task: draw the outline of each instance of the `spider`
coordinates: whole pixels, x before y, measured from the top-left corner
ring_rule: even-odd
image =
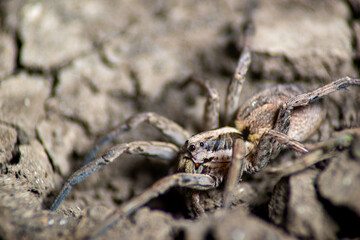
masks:
[[[131,154],[137,154],[171,160],[178,157],[178,165],[177,172],[159,180],[144,192],[124,204],[106,219],[104,223],[91,236],[97,236],[114,224],[122,217],[129,215],[154,198],[174,187],[179,187],[191,189],[191,201],[195,212],[199,215],[206,214],[199,202],[199,192],[217,188],[227,178],[224,193],[223,207],[229,207],[231,200],[231,192],[234,186],[240,179],[243,172],[252,173],[259,171],[267,166],[271,158],[278,154],[283,145],[303,153],[309,150],[300,142],[305,140],[316,131],[321,124],[324,110],[317,100],[329,94],[353,85],[360,85],[360,79],[345,77],[332,82],[311,92],[303,93],[295,84],[279,85],[261,92],[240,106],[239,98],[251,60],[251,53],[249,47],[245,45],[238,62],[234,76],[230,82],[227,89],[225,108],[225,123],[235,116],[235,127],[225,127],[219,128],[219,96],[216,90],[205,81],[197,79],[197,83],[205,90],[207,100],[205,105],[204,118],[204,126],[210,130],[192,136],[184,129],[176,123],[166,118],[151,112],[137,114],[131,117],[123,124],[98,141],[93,150],[88,156],[87,164],[71,175],[64,185],[50,209],[55,211],[73,186],[104,166],[112,162],[124,153]],[[109,148],[102,154],[96,157],[99,147],[136,127],[143,122],[147,122],[155,127],[173,143],[154,141],[138,141],[121,144]]]

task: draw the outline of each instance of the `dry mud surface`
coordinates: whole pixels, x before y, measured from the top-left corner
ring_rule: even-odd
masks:
[[[158,179],[168,174],[170,164],[143,157],[125,155],[77,185],[57,210],[51,213],[48,209],[66,178],[82,165],[86,153],[90,151],[96,139],[135,113],[151,111],[172,119],[193,133],[202,131],[202,115],[205,95],[194,83],[186,84],[188,77],[194,75],[207,79],[217,88],[223,98],[244,43],[244,27],[251,12],[254,30],[252,42],[253,62],[240,100],[244,101],[260,90],[279,83],[296,83],[307,89],[314,89],[342,76],[359,76],[360,38],[359,1],[306,1],[301,0],[259,1],[256,6],[248,1],[155,1],[133,0],[48,1],[0,0],[0,239],[79,239],[104,220],[109,213],[143,191]],[[232,210],[228,212],[216,210],[222,201],[218,191],[210,191],[201,201],[209,212],[207,217],[193,218],[179,192],[172,191],[123,219],[102,235],[99,239],[315,239],[359,238],[360,212],[360,138],[357,131],[345,146],[331,145],[326,150],[334,153],[317,166],[286,177],[265,175],[261,172],[247,178],[237,186]],[[360,89],[353,87],[323,100],[327,113],[325,122],[307,144],[311,144],[337,138],[336,132],[349,128],[360,127]],[[121,137],[117,143],[139,140],[167,140],[152,128],[145,124]],[[285,150],[272,164],[292,161],[300,156]]]

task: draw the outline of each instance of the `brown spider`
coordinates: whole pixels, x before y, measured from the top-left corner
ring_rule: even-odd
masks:
[[[360,85],[360,79],[344,77],[308,93],[302,93],[298,87],[292,84],[279,86],[260,92],[241,106],[239,102],[239,97],[251,59],[251,54],[249,48],[245,47],[239,60],[234,76],[227,89],[225,116],[225,123],[236,114],[235,127],[225,127],[219,128],[219,96],[216,90],[212,88],[204,81],[196,80],[205,90],[207,97],[204,115],[204,123],[207,129],[214,129],[192,136],[184,129],[174,122],[154,113],[140,113],[129,118],[126,123],[115,130],[98,142],[95,148],[90,154],[88,159],[93,159],[100,146],[145,122],[154,126],[174,143],[151,141],[139,141],[121,144],[110,148],[78,170],[67,180],[57,198],[51,207],[52,211],[56,210],[74,184],[78,183],[88,176],[116,159],[123,153],[150,156],[171,160],[178,157],[178,172],[160,179],[142,194],[125,203],[121,207],[108,217],[104,224],[94,231],[93,236],[97,236],[115,223],[122,217],[132,213],[152,199],[164,193],[173,187],[183,187],[192,189],[192,202],[194,210],[197,214],[204,214],[204,209],[199,203],[199,192],[217,188],[227,175],[228,180],[224,192],[224,206],[228,207],[231,202],[231,191],[241,176],[243,172],[251,173],[261,170],[269,163],[270,159],[278,154],[281,144],[301,152],[308,152],[307,148],[299,142],[305,140],[317,130],[321,123],[324,111],[316,101],[324,96],[352,85]]]

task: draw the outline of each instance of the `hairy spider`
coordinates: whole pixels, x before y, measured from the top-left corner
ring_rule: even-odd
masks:
[[[178,157],[178,172],[160,179],[147,190],[124,204],[116,211],[108,217],[104,224],[93,233],[96,236],[112,225],[120,218],[130,214],[154,198],[177,186],[192,189],[192,202],[194,210],[199,215],[205,212],[199,201],[199,191],[204,191],[216,188],[221,184],[226,176],[228,180],[224,191],[224,206],[230,206],[232,189],[244,172],[251,173],[261,170],[269,163],[270,159],[278,154],[281,144],[301,152],[308,152],[307,148],[299,142],[306,139],[318,129],[322,121],[324,109],[316,101],[324,96],[352,85],[360,85],[360,79],[344,77],[308,93],[303,93],[295,84],[279,85],[259,93],[242,105],[238,101],[251,59],[251,54],[249,49],[246,45],[240,57],[233,79],[228,84],[225,111],[225,123],[235,115],[235,127],[225,127],[219,128],[219,96],[216,90],[210,87],[208,83],[200,80],[196,80],[205,90],[207,98],[204,114],[204,123],[207,129],[213,129],[192,136],[184,129],[174,122],[154,113],[141,113],[131,117],[122,125],[99,141],[94,149],[89,155],[87,164],[78,170],[68,179],[51,207],[52,211],[56,210],[73,185],[83,180],[91,174],[115,160],[123,153],[150,156],[171,160]],[[144,121],[154,126],[173,143],[153,141],[139,141],[121,144],[111,147],[99,156],[94,158],[100,146],[128,131],[135,128]]]

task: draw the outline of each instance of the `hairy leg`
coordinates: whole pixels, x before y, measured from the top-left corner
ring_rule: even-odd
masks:
[[[217,187],[217,181],[212,177],[208,175],[204,174],[178,173],[171,175],[167,176],[159,180],[144,192],[125,203],[118,209],[108,216],[106,220],[99,226],[97,226],[94,230],[89,233],[91,234],[85,237],[88,239],[92,239],[97,237],[104,233],[108,229],[115,225],[120,219],[131,214],[139,208],[147,203],[151,200],[163,194],[170,189],[174,187],[183,187],[198,190],[207,190],[212,189]]]
[[[162,134],[169,138],[170,141],[174,143],[178,146],[182,146],[186,140],[191,136],[186,130],[176,123],[170,120],[155,113],[148,112],[137,114],[132,116],[126,120],[125,124],[119,126],[115,128],[105,136],[99,139],[96,143],[93,149],[87,156],[85,159],[85,164],[89,163],[96,155],[100,148],[100,147],[113,140],[117,138],[123,134],[135,128],[142,123],[145,122],[153,126],[159,130]]]
[[[232,201],[232,193],[237,183],[241,179],[244,169],[245,158],[247,153],[246,152],[245,142],[241,139],[237,139],[234,144],[233,149],[232,159],[232,163],[229,169],[225,186],[223,197],[223,202],[222,207],[225,208],[230,208]]]
[[[196,216],[199,216],[206,215],[204,208],[201,206],[200,201],[200,192],[195,190],[191,195],[191,201],[193,208],[193,210]]]
[[[251,63],[251,57],[250,44],[253,34],[252,17],[254,7],[252,7],[247,16],[249,22],[246,27],[245,34],[245,40],[243,50],[239,58],[237,66],[234,74],[232,79],[228,85],[227,90],[225,102],[225,108],[224,125],[228,125],[238,110],[240,106],[240,102],[239,101],[242,89],[243,84],[245,81],[246,74],[248,70]]]
[[[205,92],[206,96],[206,102],[204,108],[203,122],[204,126],[203,130],[210,130],[215,129],[219,127],[220,103],[220,98],[218,93],[216,89],[211,87],[208,81],[205,80],[197,77],[193,77],[195,78],[193,79],[196,83],[202,87]]]
[[[153,141],[154,142],[132,142],[118,145],[108,149],[106,152],[81,168],[71,175],[63,186],[60,192],[49,210],[55,211],[63,200],[71,190],[72,186],[78,183],[83,180],[87,177],[101,168],[112,162],[122,154],[124,153],[131,154],[137,154],[146,156],[150,156],[170,160],[175,159],[179,151],[178,147],[173,144]]]
[[[279,133],[286,134],[288,133],[290,122],[290,117],[295,107],[304,107],[318,100],[323,97],[339,90],[345,89],[352,85],[356,85],[360,86],[360,79],[356,79],[348,77],[344,77],[328,84],[313,91],[295,96],[289,99],[280,107],[279,112],[275,126],[274,130]],[[268,163],[272,155],[277,155],[280,149],[278,139],[274,136],[267,134],[263,134],[254,152],[254,156],[252,158],[252,165],[255,171],[257,171],[265,167]]]
[[[246,78],[245,77],[251,62],[251,54],[250,49],[246,46],[245,46],[241,55],[238,62],[235,73],[227,88],[227,92],[225,101],[225,121],[224,121],[226,125],[230,123],[236,112],[239,108],[240,107],[240,103],[239,101],[242,89],[243,83],[244,83]]]
[[[299,107],[303,107],[308,105],[320,99],[325,96],[340,90],[347,89],[350,85],[360,86],[360,79],[353,78],[349,77],[344,77],[330,83],[313,91],[295,96],[286,101],[280,108],[280,109],[275,127],[275,131],[276,130],[280,132],[287,133],[290,122],[290,117],[292,112],[294,108]]]
[[[349,148],[352,144],[354,140],[360,136],[360,128],[356,128],[354,129],[348,129],[335,134],[336,136],[324,142],[321,142],[310,145],[308,148],[310,152],[307,154],[295,160],[296,161],[277,167],[267,168],[263,171],[268,174],[275,174],[285,176],[301,171],[317,163],[333,157],[338,154],[338,151],[342,151]]]
[[[233,153],[232,164],[230,168],[227,176],[227,180],[225,186],[224,194],[223,207],[228,208],[231,206],[232,200],[232,192],[235,187],[237,183],[241,178],[244,171],[251,173],[257,171],[260,164],[257,161],[267,155],[271,149],[272,145],[258,145],[254,148],[252,152],[246,154],[246,143],[241,139],[236,139],[233,149]],[[275,140],[279,143],[295,150],[303,153],[308,152],[308,149],[301,143],[295,140],[291,139],[285,134],[278,132],[274,130],[268,130],[262,135],[261,139],[269,138]],[[262,168],[266,166],[260,166]]]

